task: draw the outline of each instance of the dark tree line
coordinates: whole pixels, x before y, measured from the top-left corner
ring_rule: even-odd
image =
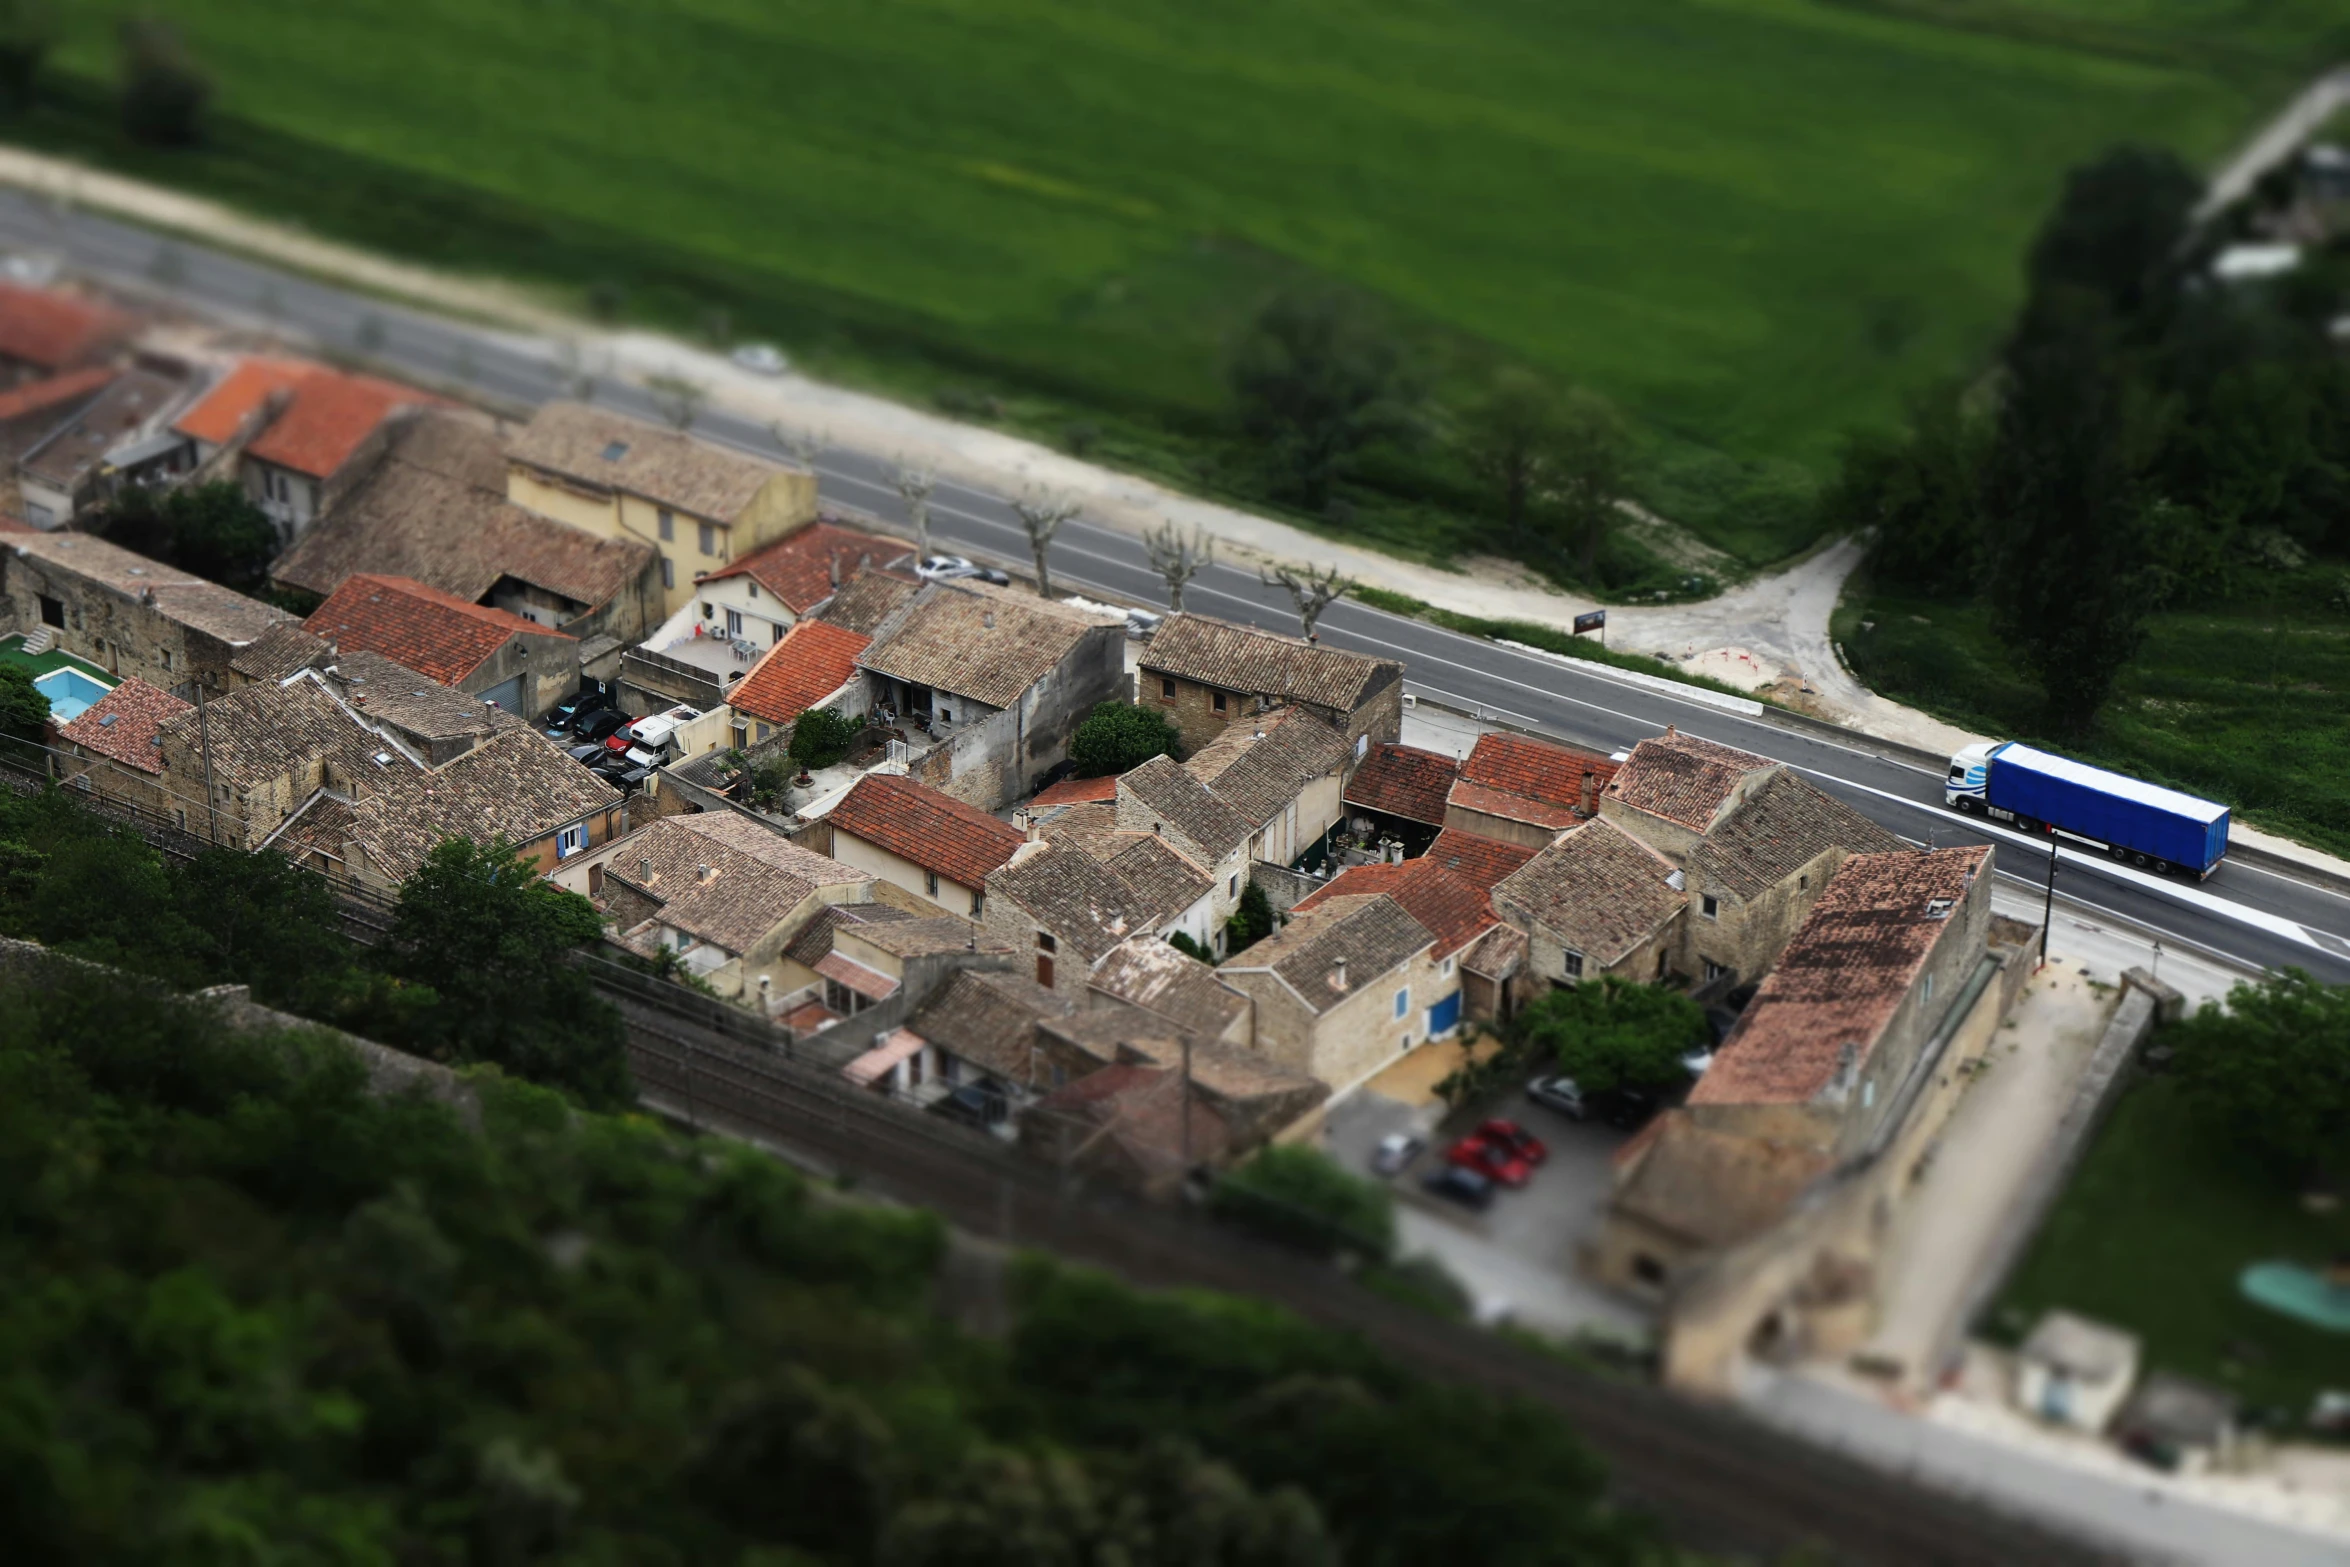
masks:
[[[2226,593],[2283,539],[2305,549],[2350,547],[2350,371],[2328,341],[2326,324],[2350,302],[2350,258],[2321,255],[2281,281],[2240,287],[2212,283],[2204,273],[2217,238],[2190,225],[2201,184],[2170,154],[2125,147],[2074,173],[2027,258],[2027,295],[1991,378],[1922,399],[1901,436],[1856,438],[1825,504],[1835,526],[1874,531],[1869,567],[1879,580],[1911,592],[1984,601],[2000,633],[2045,692],[2047,726],[2064,735],[2086,732],[2141,640],[2148,615],[2188,594]]]

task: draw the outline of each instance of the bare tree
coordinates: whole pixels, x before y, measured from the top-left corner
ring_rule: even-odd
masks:
[[[931,554],[928,503],[936,484],[935,474],[929,466],[901,458],[894,469],[892,485],[909,506],[909,518],[915,534],[917,560],[926,560]]]
[[[1013,500],[1011,504],[1030,542],[1040,596],[1051,598],[1048,553],[1052,540],[1063,525],[1078,514],[1081,508],[1078,502],[1066,496],[1032,491]]]
[[[706,389],[693,381],[680,377],[664,375],[650,378],[646,384],[656,409],[665,420],[680,431],[688,430],[695,422],[707,397]]]
[[[1179,537],[1171,522],[1143,537],[1149,565],[1167,582],[1171,613],[1183,613],[1185,587],[1194,576],[1214,563],[1213,541],[1196,526],[1189,538]]]
[[[1286,566],[1275,566],[1270,575],[1260,574],[1260,582],[1266,586],[1281,586],[1290,593],[1308,642],[1315,641],[1317,623],[1330,604],[1354,587],[1355,583],[1333,565],[1319,571],[1308,569],[1302,572]]]

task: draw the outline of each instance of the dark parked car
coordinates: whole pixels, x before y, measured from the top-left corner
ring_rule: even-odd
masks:
[[[1496,1189],[1493,1180],[1474,1170],[1457,1165],[1447,1164],[1425,1178],[1422,1185],[1432,1195],[1481,1211],[1490,1206]]]
[[[631,722],[626,715],[613,708],[599,708],[575,722],[572,732],[579,742],[602,742]]]
[[[599,742],[584,743],[567,747],[567,753],[572,759],[585,765],[592,765],[607,754],[603,745]]]
[[[558,704],[546,716],[545,722],[549,733],[556,734],[571,730],[576,723],[595,712],[610,709],[612,699],[602,692],[590,690],[580,692]]]

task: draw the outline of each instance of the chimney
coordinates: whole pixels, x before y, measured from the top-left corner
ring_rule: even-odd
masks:
[[[1348,969],[1348,960],[1342,956],[1335,960],[1332,979],[1333,987],[1342,992],[1347,989]]]
[[[712,868],[706,864],[699,864],[697,868],[697,882],[707,883],[713,875]]]
[[[1580,813],[1587,818],[1595,814],[1599,784],[1598,775],[1594,772],[1586,768],[1581,777],[1581,792]]]
[[[983,616],[983,628],[991,630],[995,628],[995,617],[992,611],[984,611]]]
[[[1663,738],[1672,738],[1677,737],[1677,727],[1669,723],[1664,732]]]
[[[640,856],[638,863],[640,885],[649,884],[652,872],[652,862],[649,856]]]
[[[831,587],[837,590],[841,583],[840,557],[835,553],[828,562],[828,573]]]

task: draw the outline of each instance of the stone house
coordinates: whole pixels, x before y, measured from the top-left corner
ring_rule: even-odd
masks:
[[[1492,901],[1499,914],[1528,937],[1527,973],[1530,984],[1570,985],[1608,974],[1645,984],[1666,978],[1681,944],[1681,929],[1687,906],[1683,873],[1659,852],[1603,817],[1571,829],[1492,887]]]
[[[928,583],[872,633],[872,644],[861,656],[871,707],[893,716],[916,748],[907,763],[909,776],[986,810],[998,809],[1033,792],[1033,780],[1065,759],[1070,734],[1099,702],[1118,697],[1125,688],[1123,620],[979,583]]]
[[[15,478],[24,516],[36,528],[60,527],[114,492],[130,476],[144,483],[170,479],[192,466],[193,455],[185,442],[170,436],[158,447],[150,439],[192,389],[187,367],[162,359],[144,359],[125,371],[76,372],[56,379],[69,382],[92,374],[101,377],[101,389],[87,401],[76,400],[70,411],[16,457]]]
[[[173,421],[173,431],[194,445],[198,472],[229,470],[288,543],[300,538],[374,463],[385,447],[395,416],[400,410],[442,405],[445,400],[407,386],[306,361],[264,357],[246,357]]]
[[[1088,1007],[1132,1016],[1146,1032],[1163,1032],[1243,1050],[1253,1044],[1253,1004],[1246,994],[1220,982],[1215,968],[1177,949],[1158,935],[1144,934],[1129,937],[1095,963],[1087,979]]]
[[[1308,1075],[1343,1094],[1429,1037],[1429,1001],[1442,986],[1432,954],[1437,938],[1390,897],[1375,895],[1329,899],[1219,967],[1219,981],[1249,995],[1254,1005],[1255,1049],[1283,1068]]]
[[[158,733],[164,721],[193,710],[188,703],[135,678],[126,678],[71,721],[53,727],[54,748],[65,753],[59,764],[59,783],[129,804],[158,816],[170,816],[172,801],[166,798]]]
[[[871,638],[817,619],[795,623],[726,694],[732,713],[730,740],[733,749],[743,750],[789,728],[805,711],[816,707],[861,720],[865,709],[865,685],[858,661],[870,646]]]
[[[6,629],[59,648],[121,676],[132,676],[191,701],[199,687],[216,695],[236,685],[230,662],[272,627],[294,619],[288,613],[88,535],[61,533],[13,533],[0,548],[0,584],[4,584]]]
[[[1198,750],[1229,725],[1287,703],[1311,712],[1340,733],[1356,763],[1366,758],[1370,746],[1401,740],[1403,663],[1324,648],[1308,642],[1186,612],[1168,616],[1141,650],[1135,680],[1136,702],[1159,707],[1176,726],[1186,752]]]
[[[475,604],[406,578],[354,574],[304,621],[304,629],[342,651],[374,651],[423,673],[431,679],[531,721],[578,688],[580,647],[576,639],[506,611]]]
[[[1598,811],[1600,797],[1618,768],[1605,756],[1505,732],[1481,735],[1448,790],[1443,827],[1539,849],[1563,831],[1591,819]]]
[[[1015,973],[963,969],[952,974],[910,1016],[904,1030],[919,1040],[934,1064],[924,1097],[937,1097],[963,1086],[981,1090],[993,1108],[993,1118],[1009,1129],[1017,1115],[1040,1098],[1093,1071],[1098,1063],[1086,1051],[1045,1031],[1039,1024],[1071,1014],[1076,1003]]]
[[[1211,949],[1220,957],[1225,947],[1224,921],[1238,908],[1257,828],[1171,758],[1161,755],[1119,777],[1111,815],[1118,830],[1162,836],[1173,850],[1208,874],[1210,885],[1208,916],[1212,932]]]
[[[1342,801],[1351,825],[1359,833],[1393,838],[1402,843],[1408,856],[1422,853],[1445,824],[1450,790],[1458,776],[1458,759],[1441,753],[1391,742],[1373,745],[1347,782]]]
[[[557,401],[543,406],[508,448],[507,498],[519,507],[602,537],[640,542],[655,550],[663,621],[695,601],[699,577],[749,555],[816,518],[816,479],[810,471],[762,462],[661,427],[584,404]]]
[[[983,911],[988,879],[1028,843],[1024,833],[978,809],[908,778],[877,772],[861,777],[825,815],[800,837],[805,846],[868,872],[946,913],[977,918]]]
[[[1230,1162],[1234,1137],[1214,1101],[1178,1071],[1141,1063],[1100,1067],[1037,1099],[1019,1118],[1019,1141],[1025,1152],[1071,1175],[1083,1175],[1163,1200],[1173,1197],[1192,1170],[1220,1168]]]
[[[1207,875],[1151,834],[1092,834],[1082,848],[1074,841],[1027,842],[987,878],[981,926],[1001,943],[1027,955],[1026,968],[1038,985],[1084,1003],[1096,965],[1134,936],[1163,939],[1179,929],[1190,935],[1203,922],[1212,891]]]
[[[0,456],[10,467],[66,426],[120,378],[121,372],[113,366],[91,366],[0,389]],[[44,530],[60,526],[71,514],[25,501],[20,492],[18,509],[30,525]]]
[[[1466,1017],[1489,1021],[1497,1011],[1468,1012],[1468,978],[1463,966],[1487,935],[1502,925],[1485,891],[1445,869],[1442,865],[1425,857],[1395,864],[1369,864],[1350,868],[1293,906],[1293,916],[1308,914],[1324,904],[1344,898],[1383,895],[1393,900],[1435,938],[1426,959],[1434,978],[1423,999],[1426,1038],[1441,1038],[1453,1032]],[[1480,998],[1499,996],[1491,985],[1479,991]]]
[[[1234,723],[1191,753],[1181,766],[1252,827],[1247,850],[1250,858],[1286,868],[1319,855],[1342,814],[1341,794],[1354,759],[1345,736],[1303,708],[1280,706],[1260,715],[1251,723]]]
[[[529,510],[507,499],[506,425],[474,410],[430,408],[406,411],[389,421],[384,448],[305,534],[272,565],[272,579],[280,586],[328,597],[354,574],[408,578],[467,602],[506,611],[581,640],[633,644],[660,622],[665,612],[656,552],[647,541],[592,532]]]
[[[101,362],[128,341],[137,324],[130,316],[109,306],[66,293],[0,282],[0,390]]]
[[[730,811],[664,817],[558,866],[549,879],[590,899],[607,919],[609,940],[642,957],[673,951],[686,969],[729,1000],[758,1008],[798,986],[776,989],[786,948],[820,908],[870,900],[873,876],[811,852],[750,817]]]

